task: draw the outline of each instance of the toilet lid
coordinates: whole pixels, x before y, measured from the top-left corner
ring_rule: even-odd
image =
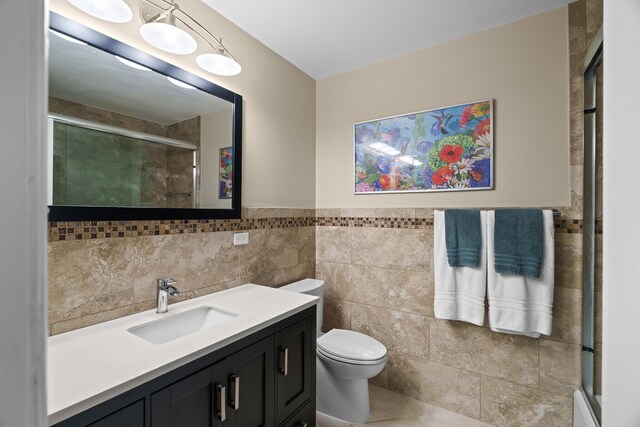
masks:
[[[364,334],[352,331],[340,329],[333,329],[317,339],[317,344],[318,348],[328,355],[333,355],[344,359],[366,361],[378,360],[386,356],[387,350],[385,346],[376,340]]]

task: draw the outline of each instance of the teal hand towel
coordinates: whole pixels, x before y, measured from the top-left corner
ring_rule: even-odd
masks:
[[[539,278],[544,246],[543,223],[543,214],[541,210],[533,209],[496,209],[495,214],[494,248],[495,256],[495,272],[503,274]]]
[[[478,267],[480,260],[482,241],[480,219],[480,211],[468,209],[447,209],[445,212],[445,238],[448,262],[449,266],[454,267],[468,266],[469,267]]]

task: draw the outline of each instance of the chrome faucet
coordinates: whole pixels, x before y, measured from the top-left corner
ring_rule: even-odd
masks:
[[[166,313],[168,310],[168,295],[175,296],[179,294],[178,289],[174,286],[178,283],[174,279],[170,278],[162,278],[157,280],[157,308],[156,313]]]

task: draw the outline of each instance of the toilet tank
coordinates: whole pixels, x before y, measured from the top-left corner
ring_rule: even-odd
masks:
[[[321,328],[323,320],[323,311],[324,281],[317,279],[304,279],[281,287],[278,289],[315,296],[319,298],[317,305],[317,337],[322,336]]]

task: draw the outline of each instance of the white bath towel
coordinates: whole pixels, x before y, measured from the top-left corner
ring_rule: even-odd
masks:
[[[492,331],[514,334],[524,335],[537,338],[541,334],[550,335],[552,330],[552,310],[554,290],[554,231],[553,214],[551,210],[543,210],[544,248],[539,279],[513,275],[503,275],[495,272],[494,243],[495,211],[489,211],[487,218],[487,280],[489,311],[489,324]]]
[[[444,211],[434,211],[434,259],[435,289],[434,310],[436,318],[454,320],[461,320],[481,326],[484,324],[485,311],[486,267],[486,216],[487,212],[480,212],[481,232],[483,243],[481,247],[480,263],[478,267],[452,267],[448,265],[445,235],[445,218]]]

